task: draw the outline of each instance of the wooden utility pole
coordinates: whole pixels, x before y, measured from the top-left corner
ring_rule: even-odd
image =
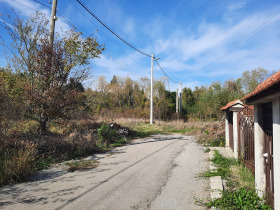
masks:
[[[57,4],[57,0],[53,0],[52,4],[52,8],[51,17],[50,24],[49,39],[50,43],[53,44],[54,40],[55,23],[55,22],[57,19],[56,14]]]

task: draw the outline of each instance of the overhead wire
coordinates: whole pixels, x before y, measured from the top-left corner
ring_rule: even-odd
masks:
[[[114,62],[114,63],[120,66],[123,70],[128,72],[132,74],[137,77],[141,77],[143,75],[137,74],[140,76],[138,76],[132,71],[123,64],[122,64],[115,58],[110,54],[105,52],[106,53],[102,52],[107,55],[105,56],[109,58]],[[75,28],[76,30],[80,32],[83,37],[87,38],[89,36],[82,32],[73,24],[65,17],[63,15],[61,12],[57,11],[57,12],[67,25],[68,24],[71,28],[71,26]],[[11,0],[17,3],[21,4],[21,5],[33,10],[37,11],[39,11],[34,8],[30,7],[15,0]],[[49,9],[53,9],[52,8],[36,0],[32,0],[37,3],[38,3],[43,6]]]
[[[68,25],[74,27],[75,29],[75,30],[79,31],[77,27],[69,21],[70,20],[66,18],[65,15],[63,15],[57,8],[57,13],[63,18],[65,22],[67,22]],[[51,10],[52,8],[37,0],[32,0],[35,2]]]
[[[268,26],[276,21],[278,21],[280,19],[280,15],[277,13],[278,14],[273,16],[273,17],[266,19],[266,20],[263,24],[258,27],[253,31],[249,33],[243,38],[236,42],[234,46],[225,51],[224,55],[220,56],[219,57],[214,59],[211,61],[209,62],[214,62],[221,57],[224,57],[230,54],[233,50],[237,49],[240,45],[252,37],[257,33],[263,30]],[[264,48],[266,48],[265,46]]]
[[[81,11],[79,7],[74,4],[73,1],[77,1],[75,0],[71,0],[70,3],[85,17],[93,24],[95,25],[95,26],[98,30],[98,32],[100,32],[104,35],[110,40],[112,44],[119,48],[122,52],[127,53],[122,47],[115,42],[113,40],[110,36],[106,33],[93,21],[83,12]]]
[[[85,9],[99,22],[107,29],[118,38],[126,44],[135,50],[139,52],[144,55],[148,56],[149,57],[153,57],[139,50],[127,42],[121,37],[116,33],[110,29],[107,25],[100,20],[94,13],[89,10],[89,8],[82,3],[80,2],[82,1],[76,0],[81,6]],[[169,77],[159,64],[157,60],[155,58],[155,60],[162,71],[167,77],[168,78],[173,82],[175,83],[179,83],[180,82],[175,82],[174,80]]]
[[[104,54],[116,64],[118,65],[124,70],[132,74],[137,77],[141,76],[142,75],[138,74],[139,76],[138,76],[132,71],[123,64],[120,63],[117,59],[113,57],[110,53],[103,51],[103,55]],[[65,15],[61,14],[63,13],[58,10],[60,9],[57,9],[57,13],[69,24],[75,28],[76,30],[81,32],[84,37],[86,38],[89,36],[87,35],[79,30],[78,30],[78,28],[65,17]],[[43,6],[48,8],[50,9],[52,8],[42,3],[37,0],[32,0],[42,5]],[[78,9],[76,6],[76,5],[72,4],[77,8]]]
[[[152,56],[138,49],[129,43],[123,38],[116,33],[104,23],[86,6],[79,0],[75,0],[90,14],[100,23],[108,30],[113,34],[119,39],[127,45],[133,49],[144,55],[148,57],[150,57]]]
[[[105,51],[106,56],[110,58],[114,63],[118,65],[124,70],[138,77],[133,71],[129,70],[126,66],[122,64],[115,58],[110,54],[106,52]],[[139,50],[128,43],[120,37],[107,26],[103,23],[96,17],[95,17],[98,21],[99,22],[104,26],[111,32],[124,42],[135,50],[149,57],[151,57],[151,56]],[[74,27],[76,30],[81,32],[81,34],[85,37],[89,37],[82,32],[73,24],[59,11],[56,12],[64,19],[64,22],[67,22],[68,25]],[[163,69],[160,65],[158,61],[155,59],[156,62],[163,73],[165,74],[168,79],[175,83],[179,83],[170,78]],[[37,0],[32,0],[35,2],[49,9],[51,9],[52,8],[44,4]],[[19,2],[15,0],[13,0],[13,1],[33,10],[37,11],[39,11],[35,9]],[[92,15],[94,16],[94,14],[90,11],[88,11],[87,7],[82,4],[81,3],[79,0],[75,0],[82,6]],[[140,77],[143,76],[141,75],[137,73]]]
[[[158,61],[156,60],[155,60],[157,64],[161,70],[166,76],[168,79],[175,83],[179,83],[181,82],[177,82],[170,78],[163,69],[160,65]]]

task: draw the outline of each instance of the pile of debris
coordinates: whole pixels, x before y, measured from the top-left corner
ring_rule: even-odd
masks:
[[[123,127],[118,124],[114,123],[111,123],[109,124],[111,129],[115,129],[117,134],[120,135],[125,136],[129,136],[131,134],[128,128],[127,127]]]

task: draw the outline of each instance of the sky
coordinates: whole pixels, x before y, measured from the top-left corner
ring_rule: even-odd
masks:
[[[280,1],[276,0],[156,0],[93,0],[89,1],[81,0],[100,20],[131,45],[148,55],[154,54],[162,68],[170,78],[166,87],[173,91],[180,86],[177,82],[181,81],[183,87],[195,88],[195,86],[208,85],[215,81],[223,82],[229,79],[236,79],[242,76],[242,72],[260,67],[264,68],[270,71],[278,71],[280,67],[279,53],[280,49]],[[151,58],[140,53],[129,47],[110,32],[80,6],[76,0],[58,0],[58,19],[56,23],[56,32],[65,31],[71,27],[64,21],[66,19],[86,35],[94,35],[100,44],[104,44],[106,49],[99,58],[92,61],[92,77],[87,86],[95,87],[97,78],[103,74],[109,83],[114,75],[131,78],[137,80],[141,77],[151,77]],[[0,0],[0,12],[4,15],[12,15],[14,9],[25,20],[37,10],[50,16],[50,10],[35,1],[37,1],[51,7],[51,3],[47,0]],[[165,75],[154,61],[154,79],[160,79]],[[4,22],[0,18],[0,36],[9,41],[9,37],[3,28]],[[5,56],[3,48],[0,44],[0,66],[6,66]]]

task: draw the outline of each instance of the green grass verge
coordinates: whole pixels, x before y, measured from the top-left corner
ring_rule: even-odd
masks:
[[[210,170],[207,171],[200,174],[200,176],[205,177],[221,176],[223,179],[227,179],[228,180],[231,173],[230,168],[233,165],[237,165],[238,163],[238,161],[233,158],[229,158],[223,157],[216,149],[215,151],[214,158],[211,159],[212,162],[217,166],[217,170],[212,171]]]
[[[237,209],[248,210],[254,209],[259,210],[268,210],[272,209],[268,205],[264,203],[264,200],[260,198],[254,190],[250,190],[245,188],[239,188],[241,189],[233,190],[227,190],[223,192],[222,193],[222,197],[218,199],[215,199],[207,203],[206,204],[207,207],[214,207],[218,209],[224,209],[233,210]]]
[[[223,156],[217,151],[215,151],[214,157],[210,160],[217,166],[217,170],[211,171],[209,170],[199,175],[205,177],[220,176],[227,181],[226,190],[222,192],[222,198],[214,199],[202,204],[209,208],[214,207],[217,209],[240,209],[245,210],[258,209],[262,210],[273,209],[267,205],[264,200],[258,196],[254,187],[254,177],[252,173],[240,163],[236,160],[232,158],[227,158]]]

